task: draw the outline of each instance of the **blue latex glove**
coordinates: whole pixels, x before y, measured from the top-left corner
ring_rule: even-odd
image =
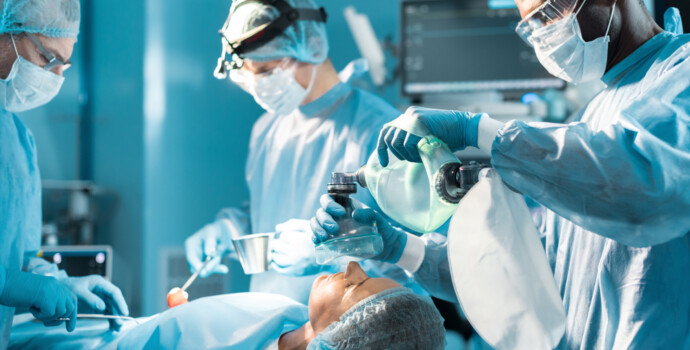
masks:
[[[432,134],[442,140],[453,151],[462,150],[468,146],[477,147],[477,139],[479,122],[483,114],[479,114],[449,110],[442,110],[417,107],[409,107],[405,113],[416,118],[424,124]],[[377,150],[381,166],[387,166],[389,162],[388,149],[399,159],[415,162],[422,162],[416,145],[422,139],[418,135],[410,134],[403,130],[388,125],[383,128],[379,135]]]
[[[66,329],[70,332],[75,329],[77,320],[77,297],[66,284],[53,277],[18,271],[9,271],[4,267],[0,267],[0,284],[3,288],[0,294],[0,304],[15,307],[28,307],[31,313],[38,319],[44,322],[46,326],[58,326],[64,321],[56,321],[60,318],[70,318],[66,323]]]
[[[79,301],[84,303],[97,312],[112,315],[119,315],[128,316],[129,312],[128,307],[122,294],[119,288],[99,275],[91,275],[83,277],[71,277],[60,280],[62,283],[68,286],[77,297]],[[114,319],[109,321],[111,330],[118,331],[122,328],[123,321]]]
[[[271,253],[272,261],[270,265],[271,269],[286,275],[300,276],[313,275],[325,271],[326,267],[316,263],[315,252],[309,221],[305,220],[292,219],[284,223],[276,225],[276,235],[271,244]]]
[[[369,225],[376,224],[376,228],[381,235],[384,245],[383,251],[371,259],[393,263],[397,263],[403,253],[407,240],[407,236],[404,231],[391,225],[384,217],[377,212],[354,199],[351,199],[355,209],[352,215],[354,220]],[[320,203],[322,207],[318,209],[315,217],[311,219],[310,223],[313,234],[312,238],[314,243],[318,244],[337,234],[339,227],[334,218],[339,218],[346,214],[346,209],[334,201],[331,196],[326,194],[321,196]]]
[[[203,278],[207,277],[213,274],[227,274],[229,270],[226,265],[221,264],[222,257],[227,254],[235,250],[231,240],[231,235],[226,224],[231,222],[229,220],[223,219],[207,225],[185,240],[185,254],[192,273],[200,269],[207,256],[214,256],[205,268],[200,272],[199,276]]]

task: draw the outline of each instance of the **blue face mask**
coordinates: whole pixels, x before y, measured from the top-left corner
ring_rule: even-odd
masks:
[[[35,64],[30,62],[19,55],[12,36],[13,44],[17,57],[6,79],[0,79],[0,107],[11,112],[19,112],[29,110],[44,105],[53,99],[58,94],[65,78],[42,68]]]

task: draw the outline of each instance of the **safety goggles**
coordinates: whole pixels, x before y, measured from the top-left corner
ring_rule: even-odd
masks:
[[[288,27],[298,21],[309,21],[326,22],[327,16],[324,8],[315,9],[311,8],[293,8],[286,0],[247,0],[234,7],[233,14],[239,7],[249,3],[258,3],[275,8],[278,11],[279,15],[276,19],[268,23],[258,26],[239,38],[229,38],[225,35],[232,17],[232,12],[220,32],[223,51],[218,59],[217,65],[214,71],[214,76],[219,79],[224,79],[227,75],[227,71],[239,70],[244,64],[244,53],[250,52],[264,45],[283,33]]]
[[[64,61],[48,50],[43,46],[33,34],[27,32],[26,34],[38,49],[40,53],[48,63],[42,69],[49,71],[58,66],[62,66],[64,70],[68,69],[71,65],[71,61]]]
[[[246,91],[251,92],[251,87],[256,86],[258,81],[269,81],[271,77],[279,76],[286,71],[291,71],[293,75],[298,63],[294,59],[288,58],[284,58],[277,66],[266,72],[260,73],[253,73],[245,69],[234,69],[229,71],[229,79]]]
[[[517,33],[528,45],[532,45],[529,40],[529,38],[535,30],[545,27],[548,25],[560,20],[580,9],[576,7],[578,0],[546,0],[546,2],[530,13],[523,19],[519,22],[516,28]]]

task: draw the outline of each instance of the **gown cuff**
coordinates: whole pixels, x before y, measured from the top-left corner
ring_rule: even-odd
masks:
[[[491,118],[488,114],[484,114],[480,120],[478,128],[478,139],[477,137],[478,148],[490,154],[492,144],[496,137],[498,132],[504,125],[504,123]]]
[[[425,243],[420,237],[406,232],[407,238],[406,245],[400,258],[396,264],[411,274],[413,274],[420,268],[425,256]]]

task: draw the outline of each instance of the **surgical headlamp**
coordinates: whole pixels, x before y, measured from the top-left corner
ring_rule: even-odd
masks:
[[[248,0],[243,2],[234,9],[233,13],[241,6],[252,2],[261,4],[275,8],[278,11],[279,15],[276,19],[270,22],[259,26],[251,30],[241,37],[233,39],[227,37],[225,33],[228,28],[232,15],[231,14],[220,31],[222,43],[222,52],[214,72],[214,76],[218,79],[225,79],[229,71],[242,68],[244,61],[243,55],[264,45],[280,35],[291,25],[298,21],[309,21],[326,22],[327,16],[325,9],[322,7],[318,9],[310,8],[294,8],[286,0]],[[229,54],[231,59],[226,59]]]
[[[546,0],[546,2],[531,12],[523,19],[519,22],[516,28],[517,33],[528,45],[532,46],[528,39],[535,30],[542,28],[552,23],[560,20],[575,12],[578,0]]]

